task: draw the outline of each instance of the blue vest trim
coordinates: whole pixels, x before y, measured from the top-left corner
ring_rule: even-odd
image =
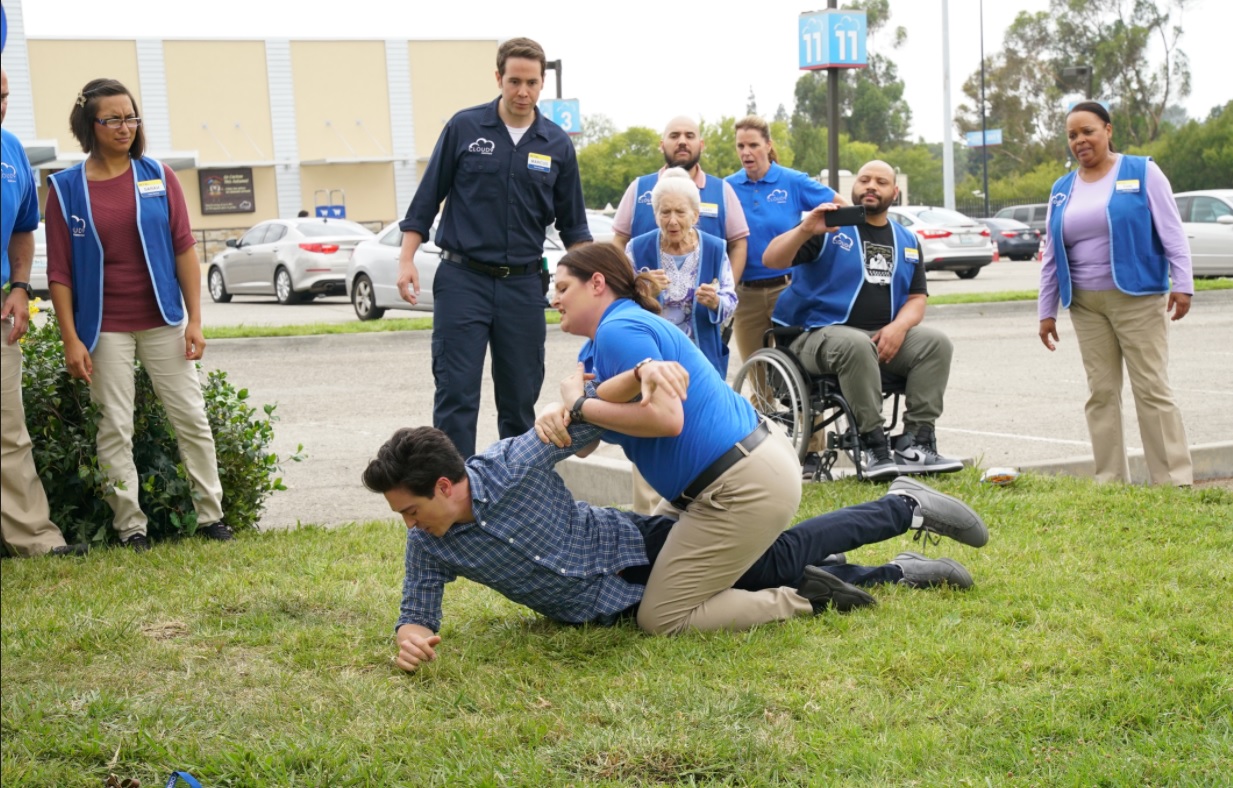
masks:
[[[83,163],[51,176],[70,236],[73,304],[74,319],[79,338],[92,353],[98,341],[102,319],[104,252],[93,217]],[[176,270],[174,248],[171,236],[168,198],[162,163],[144,156],[131,162],[139,234],[160,314],[168,325],[176,325],[184,320],[185,310]],[[163,194],[143,198],[138,183],[157,180],[163,184]]]
[[[702,231],[726,241],[726,206],[723,179],[706,174],[706,184],[699,192],[701,202],[717,205],[717,216],[700,216],[696,226]],[[656,172],[640,177],[637,182],[633,215],[631,222],[631,238],[654,231],[658,228],[651,202],[651,192],[659,180],[660,173]]]

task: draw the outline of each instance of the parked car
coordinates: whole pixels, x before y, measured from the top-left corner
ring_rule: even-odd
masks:
[[[228,303],[234,295],[274,295],[281,304],[293,304],[322,295],[340,295],[346,292],[346,273],[350,252],[361,241],[373,237],[373,233],[362,225],[344,220],[320,218],[271,219],[255,225],[238,240],[227,240],[228,249],[215,256],[208,269],[207,286],[214,302]]]
[[[995,214],[995,218],[1010,219],[1024,223],[1033,229],[1038,231],[1043,235],[1047,234],[1047,218],[1048,204],[1026,204],[1006,207],[1000,210]]]
[[[1017,220],[1000,218],[985,218],[977,220],[989,228],[996,243],[1000,258],[1012,260],[1033,260],[1040,250],[1041,240],[1040,232]]]
[[[440,261],[440,248],[431,240],[425,240],[418,249],[414,259],[419,277],[420,293],[414,306],[403,300],[397,291],[398,264],[403,235],[397,221],[383,228],[375,237],[363,240],[354,247],[346,271],[346,291],[360,320],[380,319],[390,309],[433,312],[432,284]],[[556,263],[566,253],[563,245],[552,237],[547,237],[544,243],[544,253],[550,274],[555,273]],[[436,224],[429,233],[435,237]],[[546,302],[551,298],[551,283]]]
[[[887,217],[916,234],[920,240],[926,271],[940,270],[953,271],[959,278],[968,279],[976,277],[982,267],[992,262],[995,250],[990,230],[977,221],[957,212],[943,208],[926,206],[890,206]]]
[[[1193,272],[1196,277],[1233,276],[1233,188],[1183,192],[1174,194],[1190,246]]]
[[[47,270],[47,255],[45,226],[44,222],[39,222],[38,226],[34,232],[35,244],[33,261],[29,283],[35,295],[43,297],[49,297],[49,288]]]

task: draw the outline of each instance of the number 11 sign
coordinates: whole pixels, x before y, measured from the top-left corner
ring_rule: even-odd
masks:
[[[835,9],[802,13],[799,18],[798,30],[799,62],[801,70],[814,70],[834,68],[863,68],[867,66],[866,40],[866,16],[864,12]]]

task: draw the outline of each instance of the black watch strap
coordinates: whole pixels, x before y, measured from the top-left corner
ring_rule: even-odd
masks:
[[[585,417],[582,412],[582,406],[588,398],[585,394],[575,401],[570,411],[570,420],[571,424],[582,424],[587,423]]]
[[[12,281],[10,284],[10,289],[20,289],[25,291],[28,297],[33,297],[32,288],[28,282]]]

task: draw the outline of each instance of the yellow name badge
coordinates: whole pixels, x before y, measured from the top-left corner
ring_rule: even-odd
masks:
[[[143,197],[161,196],[167,191],[162,181],[157,179],[138,182],[137,186],[139,194]]]
[[[719,204],[703,202],[700,205],[700,215],[706,217],[718,217],[719,212],[718,205]]]
[[[1140,181],[1137,179],[1128,179],[1126,180],[1118,180],[1115,184],[1115,191],[1122,193],[1138,193],[1140,190]]]
[[[918,249],[909,247],[904,249],[905,260],[912,262],[919,262]]]
[[[537,153],[528,153],[528,169],[543,172],[551,172],[552,160],[550,156]]]

